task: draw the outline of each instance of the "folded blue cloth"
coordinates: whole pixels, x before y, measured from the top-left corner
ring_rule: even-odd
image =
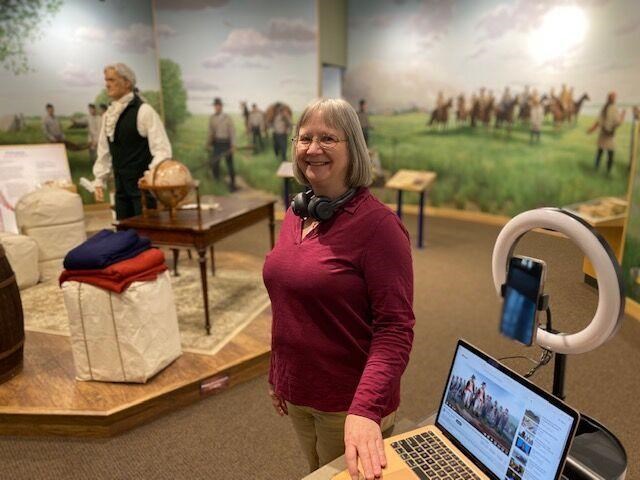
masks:
[[[68,270],[102,269],[120,261],[129,259],[138,255],[151,247],[151,243],[149,239],[145,237],[140,237],[135,230],[130,229],[123,231],[115,232],[107,230],[102,230],[78,246],[68,252],[64,260],[64,267]]]

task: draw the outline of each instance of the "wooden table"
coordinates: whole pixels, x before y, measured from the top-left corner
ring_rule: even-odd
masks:
[[[291,178],[294,178],[293,171],[293,162],[288,162],[286,161],[281,163],[276,173],[276,177],[283,178],[283,200],[285,212],[287,210],[290,204],[290,193],[289,182]]]
[[[436,172],[426,171],[404,170],[399,170],[389,179],[385,185],[386,188],[397,190],[397,213],[398,217],[402,218],[402,195],[403,191],[407,191],[419,193],[418,235],[418,248],[423,248],[424,210],[426,192],[434,182],[437,176]]]
[[[265,219],[269,219],[269,228],[271,248],[273,248],[275,240],[274,199],[242,199],[226,197],[217,197],[216,201],[221,207],[214,210],[201,209],[177,210],[172,220],[167,210],[148,210],[146,215],[141,215],[122,220],[115,224],[117,230],[135,228],[140,235],[148,237],[154,245],[163,246],[193,248],[198,252],[204,307],[206,332],[210,334],[211,323],[209,313],[206,261],[207,250],[216,242]]]

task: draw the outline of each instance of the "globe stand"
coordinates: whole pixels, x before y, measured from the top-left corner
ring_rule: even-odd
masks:
[[[170,219],[175,219],[175,213],[180,203],[188,194],[191,190],[195,190],[196,195],[198,218],[201,219],[201,203],[199,191],[199,182],[191,182],[193,183],[177,186],[149,186],[143,179],[139,184],[139,188],[142,192],[141,200],[142,202],[142,214],[147,218],[149,210],[157,210],[148,207],[145,192],[149,192],[153,197],[169,211]]]

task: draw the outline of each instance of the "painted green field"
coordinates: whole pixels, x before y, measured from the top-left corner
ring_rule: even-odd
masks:
[[[417,112],[393,116],[373,116],[372,148],[378,150],[383,167],[390,172],[403,168],[435,171],[439,176],[428,200],[431,205],[468,209],[511,216],[525,210],[542,206],[560,206],[601,196],[626,195],[628,179],[630,127],[626,124],[618,129],[616,157],[611,175],[605,175],[605,158],[598,172],[593,169],[596,134],[589,136],[585,132],[594,119],[582,118],[577,126],[564,126],[556,132],[550,124],[544,125],[541,144],[529,145],[528,129],[516,127],[509,138],[503,130],[451,126],[448,130],[432,129],[425,125],[426,115]],[[208,115],[191,115],[171,137],[175,158],[187,164],[197,178],[202,181],[202,193],[227,194],[226,186],[212,181],[207,163],[208,153],[205,149]],[[274,175],[280,162],[274,156],[270,140],[262,153],[254,155],[249,147],[250,140],[245,133],[239,115],[232,115],[236,124],[238,149],[235,154],[236,171],[250,187],[280,194],[283,182]],[[38,143],[44,141],[38,121],[30,119],[27,129],[18,133],[0,134],[0,143]],[[80,176],[92,176],[87,151],[68,153],[73,178],[76,182]],[[82,143],[86,137],[86,130],[66,130],[67,139]],[[381,192],[386,201],[394,202],[394,192]],[[407,195],[407,202],[417,202],[417,196]],[[83,199],[90,203],[89,195],[83,192]]]
[[[171,137],[174,158],[186,164],[190,169],[195,177],[201,181],[201,192],[219,194],[224,194],[228,191],[225,184],[217,183],[213,181],[208,164],[209,153],[205,148],[208,130],[208,115],[193,115],[186,120]],[[231,115],[234,121],[237,135],[236,140],[237,147],[234,156],[234,164],[237,175],[241,176],[248,185],[254,188],[274,193],[279,194],[282,188],[282,180],[275,175],[280,163],[276,158],[270,141],[266,141],[264,152],[254,155],[251,148],[250,138],[245,132],[239,115]],[[221,161],[221,171],[226,175],[226,163]]]
[[[636,168],[636,173],[633,185],[633,191],[631,197],[631,204],[629,210],[629,218],[627,224],[622,266],[625,278],[626,295],[631,298],[640,303],[640,169]]]
[[[425,126],[426,115],[417,113],[394,116],[378,116],[371,118],[374,127],[372,147],[378,150],[384,167],[393,172],[400,168],[437,171],[438,178],[429,199],[432,205],[469,209],[511,216],[525,210],[542,206],[560,206],[601,196],[627,194],[630,126],[624,124],[617,132],[617,148],[613,169],[610,176],[605,175],[605,158],[601,163],[599,172],[594,171],[594,159],[596,134],[587,135],[585,131],[594,121],[590,118],[581,118],[577,126],[564,126],[556,132],[550,124],[544,124],[540,144],[529,145],[529,130],[525,127],[515,127],[509,138],[504,130],[451,126],[446,131]]]

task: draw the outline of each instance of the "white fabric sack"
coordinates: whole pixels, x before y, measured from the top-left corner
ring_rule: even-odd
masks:
[[[88,380],[143,383],[168,365],[181,355],[181,348],[175,304],[168,271],[164,271],[155,281],[133,282],[123,293],[119,294],[84,283],[72,281],[63,283],[64,299],[69,318],[72,350],[77,380]]]
[[[81,199],[79,195],[60,188],[50,187],[44,187],[25,195],[18,201],[15,208],[17,225],[22,233],[34,239],[38,245],[39,268],[41,281],[49,280],[57,277],[61,271],[62,262],[68,251],[80,244],[86,240],[86,232],[84,222],[84,212]]]
[[[86,233],[84,221],[80,220],[81,221],[60,225],[29,227],[23,228],[22,232],[32,238],[37,242],[39,249],[39,261],[43,261],[57,259],[63,259],[69,251],[82,243],[86,240]]]
[[[38,265],[40,276],[40,281],[44,282],[55,279],[58,279],[64,268],[63,265],[63,258],[57,258],[52,260],[40,261]]]
[[[16,281],[20,290],[37,284],[40,277],[38,261],[38,245],[34,240],[24,235],[20,235],[8,232],[0,232],[0,243],[4,248],[8,260],[16,276]]]
[[[56,225],[72,223],[80,221],[84,219],[84,214],[81,197],[77,194],[63,189],[52,187],[44,187],[22,196],[16,205],[15,210],[17,224],[20,229],[32,227]]]

